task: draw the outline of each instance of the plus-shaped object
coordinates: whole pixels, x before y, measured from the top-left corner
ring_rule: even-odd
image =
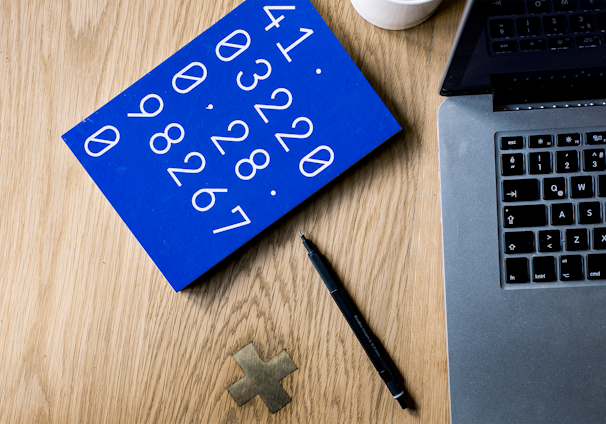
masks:
[[[234,358],[246,375],[227,389],[240,407],[258,395],[266,405],[272,414],[290,403],[291,398],[279,383],[282,379],[298,369],[286,351],[285,349],[268,361],[262,360],[258,352],[252,342],[233,355]]]

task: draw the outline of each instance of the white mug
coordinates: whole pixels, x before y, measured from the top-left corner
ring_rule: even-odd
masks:
[[[391,30],[398,30],[410,28],[419,24],[428,19],[437,8],[442,0],[351,0],[352,4],[358,13],[365,19],[372,24],[378,27]]]

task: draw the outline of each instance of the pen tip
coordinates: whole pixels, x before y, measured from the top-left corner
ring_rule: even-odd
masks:
[[[303,237],[303,233],[302,235],[301,231],[298,231],[299,235],[302,237]]]

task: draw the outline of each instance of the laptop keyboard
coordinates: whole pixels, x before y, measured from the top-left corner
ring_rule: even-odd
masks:
[[[594,48],[603,47],[603,35],[606,31],[606,1],[602,0],[492,0],[487,5],[489,14],[487,33],[491,50],[495,54],[576,48]]]
[[[518,288],[541,285],[561,286],[606,284],[606,128],[589,129],[574,129],[509,133],[499,133],[495,135],[501,269],[501,282],[503,287]]]

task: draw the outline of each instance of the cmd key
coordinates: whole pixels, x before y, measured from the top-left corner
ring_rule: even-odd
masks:
[[[547,207],[544,205],[525,205],[523,206],[507,206],[503,208],[503,222],[505,228],[536,227],[547,225]]]
[[[592,280],[597,279],[606,279],[606,254],[588,254],[587,257],[587,274],[588,279]]]

